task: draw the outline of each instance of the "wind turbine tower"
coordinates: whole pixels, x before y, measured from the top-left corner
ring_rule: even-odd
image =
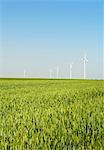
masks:
[[[52,77],[52,69],[50,69],[49,74],[50,76],[50,80]]]
[[[71,63],[70,66],[70,79],[72,79],[72,67],[73,63]]]
[[[24,70],[24,78],[26,78],[26,70]]]
[[[88,61],[87,56],[86,58],[86,54],[83,59],[82,59],[84,64],[83,68],[84,66],[83,70],[84,68],[83,76],[84,74],[84,79],[86,79],[86,64]]]
[[[56,77],[59,78],[59,67],[57,67],[56,70]]]

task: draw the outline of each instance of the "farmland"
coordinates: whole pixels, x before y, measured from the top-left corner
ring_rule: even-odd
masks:
[[[27,79],[0,79],[0,150],[62,150],[82,150],[86,149],[91,150],[103,150],[104,148],[104,81],[92,80],[57,80]]]

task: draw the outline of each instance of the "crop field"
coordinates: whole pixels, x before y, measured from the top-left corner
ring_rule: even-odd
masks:
[[[57,80],[27,79],[0,79],[0,150],[93,150],[104,150],[104,81],[92,80]]]

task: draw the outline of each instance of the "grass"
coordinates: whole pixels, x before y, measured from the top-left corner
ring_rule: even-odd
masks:
[[[82,150],[86,149],[91,150],[103,150],[104,148],[104,81],[90,80],[60,80],[26,79],[0,79],[0,150],[62,150]]]

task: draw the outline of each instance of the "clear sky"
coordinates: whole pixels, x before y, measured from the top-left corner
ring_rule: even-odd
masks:
[[[47,1],[25,0],[18,0],[10,1],[5,0],[0,2],[0,63],[0,77],[23,77],[23,70],[25,69],[27,73],[27,77],[49,77],[49,69],[53,69],[53,76],[56,77],[56,67],[59,66],[59,71],[60,77],[69,77],[69,64],[73,61],[73,68],[72,72],[73,74],[73,78],[83,78],[83,63],[82,59],[85,53],[87,54],[88,62],[86,66],[86,72],[87,78],[103,78],[103,68],[103,2],[100,0],[91,1],[87,0],[84,1],[80,0],[67,1],[59,0]]]

